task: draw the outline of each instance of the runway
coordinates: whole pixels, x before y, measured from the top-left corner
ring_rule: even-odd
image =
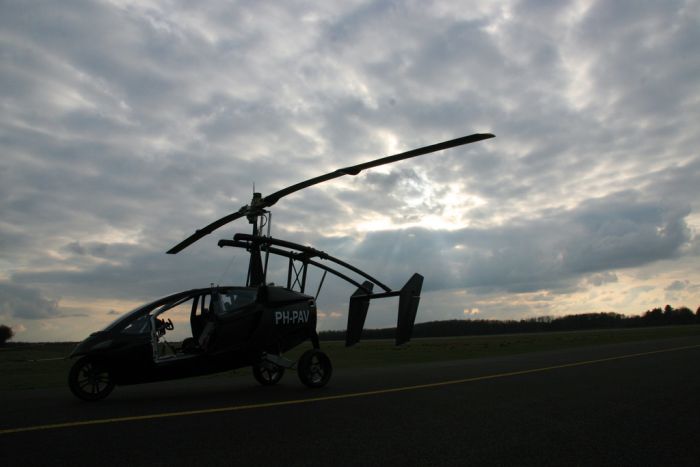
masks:
[[[2,392],[0,446],[10,465],[399,465],[698,465],[700,448],[694,439],[700,425],[700,370],[700,336],[535,353],[512,356],[373,369],[337,370],[328,387],[313,391],[302,386],[291,371],[277,387],[258,387],[251,378],[200,379],[118,388],[107,400],[91,405],[74,400],[67,389]]]

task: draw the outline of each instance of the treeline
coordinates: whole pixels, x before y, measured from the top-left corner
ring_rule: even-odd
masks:
[[[628,316],[616,313],[591,313],[571,315],[556,317],[547,316],[518,320],[486,320],[480,319],[435,321],[415,324],[413,337],[454,337],[458,336],[560,331],[587,330],[621,328],[633,328],[650,326],[694,324],[700,324],[700,306],[695,313],[687,307],[674,308],[667,304],[665,308],[655,308],[637,316]],[[395,328],[384,328],[382,329],[365,329],[362,334],[362,339],[387,339],[395,337]],[[341,331],[320,331],[319,336],[325,340],[345,340],[345,330]]]

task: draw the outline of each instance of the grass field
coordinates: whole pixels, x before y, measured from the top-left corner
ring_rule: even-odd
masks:
[[[343,342],[337,341],[322,342],[322,348],[330,357],[335,368],[372,367],[390,365],[464,359],[605,344],[662,338],[700,335],[700,325],[686,325],[648,328],[521,334],[415,339],[403,346],[397,347],[389,340],[366,340],[351,348],[345,348]],[[65,386],[68,372],[72,362],[66,358],[75,347],[76,343],[46,343],[42,344],[12,344],[0,349],[0,390],[9,390]],[[249,375],[249,370],[245,369],[209,377],[234,377],[240,374]],[[290,359],[295,360],[307,347],[303,346],[284,356]]]

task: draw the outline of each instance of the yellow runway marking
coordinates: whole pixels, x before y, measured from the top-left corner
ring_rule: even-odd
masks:
[[[699,348],[700,345],[685,346],[617,356],[530,369],[452,380],[408,386],[310,398],[284,401],[184,411],[135,416],[109,418],[50,424],[0,430],[0,435],[16,433],[105,424],[144,420],[152,420],[165,418],[239,411],[310,403],[372,396],[454,385],[541,372],[587,365],[677,351]]]

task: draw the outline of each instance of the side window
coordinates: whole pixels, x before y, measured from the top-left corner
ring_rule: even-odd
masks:
[[[196,313],[197,316],[205,315],[207,314],[210,308],[211,302],[211,295],[209,294],[205,294],[200,297],[200,302],[198,306],[198,309]]]
[[[233,314],[242,308],[254,302],[256,297],[254,290],[232,290],[225,293],[219,294],[220,299],[220,303],[217,311],[219,315],[225,316]]]

